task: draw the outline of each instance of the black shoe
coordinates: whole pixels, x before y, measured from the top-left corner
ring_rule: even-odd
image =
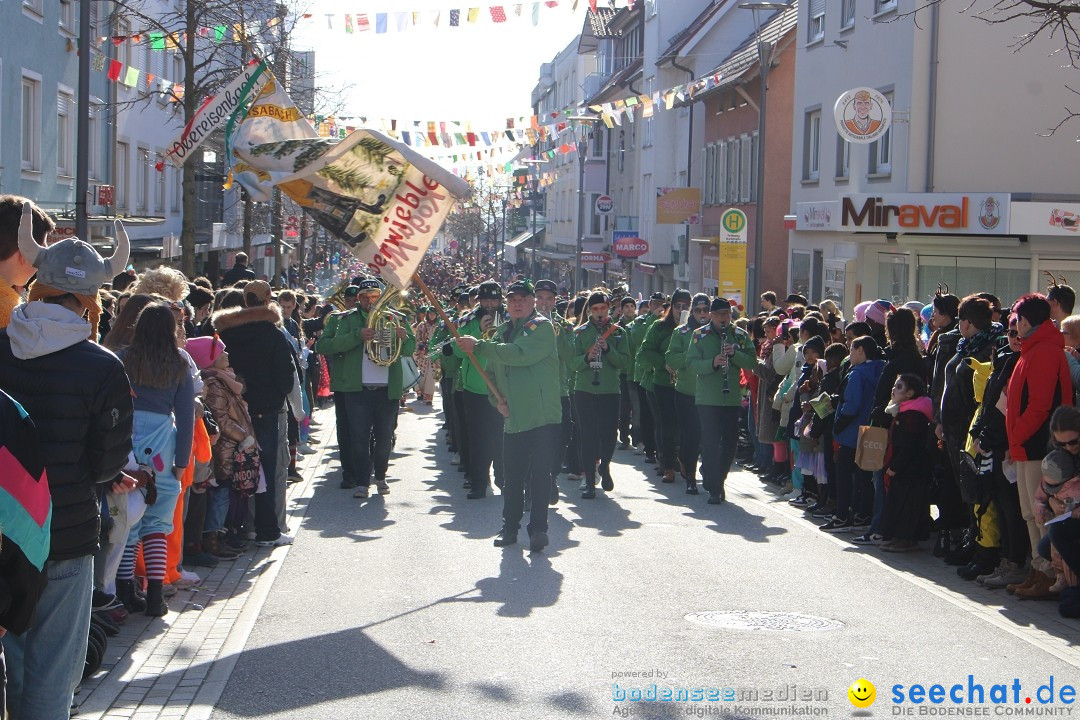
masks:
[[[977,545],[974,541],[967,544],[956,547],[946,552],[944,558],[946,565],[959,566],[964,566],[975,560]]]
[[[540,552],[549,544],[549,540],[547,534],[543,532],[534,533],[530,538],[530,551],[535,552]]]
[[[645,463],[650,464],[654,464],[657,462],[655,454],[646,454],[644,460]]]
[[[145,615],[151,617],[164,617],[168,612],[168,607],[163,596],[163,584],[161,580],[149,580],[147,583],[147,589],[146,606],[144,612]]]
[[[838,533],[850,531],[853,526],[851,520],[843,519],[835,517],[831,520],[818,528],[827,533]]]
[[[559,500],[559,491],[556,478],[552,476],[550,490],[549,505],[556,505]]]
[[[358,486],[354,481],[350,481],[342,480],[338,487],[341,489],[354,489]]]
[[[119,602],[117,597],[94,588],[92,595],[92,611],[98,611],[110,609]]]
[[[145,598],[139,595],[136,591],[132,580],[116,580],[117,596],[129,613],[140,612],[145,611],[147,606]]]
[[[595,485],[591,482],[586,485],[584,490],[582,491],[581,496],[582,499],[595,499]]]
[[[707,504],[714,505],[720,505],[723,501],[719,492],[711,492]]]
[[[183,561],[184,565],[190,565],[200,567],[212,568],[217,567],[219,562],[218,558],[207,552],[203,551],[196,554],[185,554]]]
[[[494,547],[504,547],[513,545],[517,543],[517,532],[511,533],[503,530],[494,540]]]
[[[600,473],[601,477],[601,486],[604,491],[609,492],[613,490],[614,486],[613,480],[609,471],[603,471],[603,469]]]
[[[957,574],[962,578],[966,580],[973,581],[980,575],[991,573],[995,570],[996,566],[980,559],[976,559],[964,566],[957,568]]]
[[[486,497],[486,490],[476,489],[470,491],[467,495],[467,499],[481,499]]]
[[[696,481],[688,481],[686,484],[686,494],[691,495],[698,495],[699,493]]]

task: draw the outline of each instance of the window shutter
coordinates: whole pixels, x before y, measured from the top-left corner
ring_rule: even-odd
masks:
[[[703,188],[704,204],[709,205],[713,204],[712,189],[711,185],[712,177],[712,170],[710,160],[712,153],[712,146],[710,145],[703,148],[701,154],[701,159],[703,171]]]
[[[718,183],[718,200],[721,205],[727,202],[727,178],[726,176],[728,152],[727,143],[721,142],[719,145],[719,154],[717,167]]]
[[[809,5],[809,17],[811,18],[825,13],[826,0],[810,0]]]
[[[742,153],[741,164],[741,193],[740,198],[742,202],[749,202],[750,198],[750,186],[752,150],[750,137],[746,137],[742,139],[741,149]]]

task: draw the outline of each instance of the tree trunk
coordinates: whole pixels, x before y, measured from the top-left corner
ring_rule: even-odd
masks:
[[[195,239],[196,175],[194,162],[188,161],[183,167],[181,245],[181,271],[190,278],[195,277],[196,244]],[[184,64],[185,90],[183,101],[185,125],[193,118],[197,110],[198,95],[194,90],[195,44],[193,40],[195,28],[197,24],[196,3],[187,2],[185,16],[186,26],[191,32],[188,42],[184,43]]]

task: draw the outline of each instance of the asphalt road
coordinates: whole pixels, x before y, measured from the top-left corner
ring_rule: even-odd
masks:
[[[1057,622],[1053,606],[1005,599],[993,609],[968,603],[1004,598],[953,580],[938,561],[859,548],[823,535],[798,514],[776,504],[748,472],[733,477],[725,506],[708,506],[705,495],[685,496],[682,486],[654,483],[652,469],[629,451],[616,451],[615,490],[581,501],[574,483],[562,479],[563,499],[550,512],[550,546],[543,554],[531,554],[525,546],[497,549],[491,543],[501,524],[501,496],[470,502],[443,442],[437,405],[401,415],[389,497],[360,501],[341,489],[336,459],[326,463],[301,528],[213,717],[218,718],[499,718],[702,717],[896,716],[898,711],[977,710],[997,717],[1010,710],[1072,711],[1072,705],[1039,705],[1033,693],[1054,675],[1056,696],[1063,684],[1080,685],[1073,642],[1080,639],[1080,625]],[[962,684],[965,701],[969,673],[988,695],[993,684],[1021,682],[1019,704],[967,706],[953,704],[892,706],[893,685]],[[725,629],[691,621],[687,615],[717,611],[798,613],[811,616],[807,630],[787,631]],[[635,689],[647,693],[654,682],[660,692],[714,688],[721,700],[631,702]],[[877,700],[867,711],[857,711],[847,699],[848,686],[862,677],[877,686]],[[946,592],[918,579],[920,566],[949,584]],[[332,442],[332,410],[323,413],[325,442]]]

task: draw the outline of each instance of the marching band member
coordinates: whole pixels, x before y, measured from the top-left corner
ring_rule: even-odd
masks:
[[[657,320],[664,308],[665,296],[659,292],[654,292],[647,303],[647,309],[639,308],[639,316],[630,325],[630,353],[634,358],[633,375],[629,376],[631,391],[638,395],[637,407],[640,411],[640,422],[634,419],[635,431],[645,456],[645,463],[656,463],[656,440],[653,414],[648,402],[648,394],[641,381],[646,366],[637,362],[637,354],[651,324]]]
[[[504,485],[502,449],[501,415],[489,402],[487,385],[474,365],[467,358],[462,344],[459,339],[453,346],[453,352],[463,360],[461,368],[465,417],[470,426],[468,431],[469,453],[466,476],[470,489],[467,499],[479,499],[485,497],[490,483],[492,466],[494,466],[495,485],[501,489]],[[499,283],[489,279],[479,286],[479,306],[477,310],[459,319],[459,334],[479,339],[498,325],[495,321],[502,307],[502,289]],[[486,362],[478,358],[480,366],[486,370]]]
[[[580,463],[583,473],[581,498],[594,499],[597,465],[598,460],[602,489],[610,492],[614,487],[609,464],[615,448],[620,403],[619,372],[628,362],[628,343],[623,330],[609,317],[610,305],[607,297],[602,292],[593,292],[587,300],[589,319],[574,329],[574,354],[569,367],[574,373],[574,400],[580,425]]]
[[[632,393],[630,383],[635,359],[632,353],[629,353],[628,364],[620,374],[620,390],[621,398],[619,428],[619,447],[624,450],[630,447],[633,436],[631,432],[631,422],[636,420],[637,413],[632,412],[637,399],[631,397],[637,393]],[[631,297],[627,295],[620,300],[620,313],[617,321],[625,333],[629,333],[629,326],[637,316],[637,302]]]
[[[636,359],[643,367],[641,384],[650,395],[650,401],[657,430],[656,434],[659,453],[658,474],[662,474],[664,483],[673,483],[676,464],[676,443],[678,431],[674,383],[674,373],[665,364],[665,354],[668,344],[682,312],[689,309],[691,297],[689,292],[679,288],[672,295],[671,305],[659,319],[651,325],[646,333]]]
[[[551,480],[549,458],[557,443],[562,416],[557,342],[551,321],[536,311],[534,288],[528,280],[518,280],[507,287],[507,307],[509,320],[499,325],[493,338],[478,341],[470,337],[463,338],[456,343],[463,351],[471,350],[491,368],[495,384],[504,399],[495,412],[504,418],[502,447],[505,479],[502,529],[494,541],[496,548],[515,544],[523,514],[526,484],[530,489],[531,502],[530,519],[527,527],[531,551],[539,553],[548,543],[548,494]]]
[[[559,496],[557,477],[561,472],[565,450],[569,445],[573,429],[573,412],[569,396],[570,382],[570,373],[568,366],[573,353],[572,331],[574,326],[556,311],[557,295],[557,286],[552,280],[543,279],[535,283],[535,304],[537,313],[551,320],[557,341],[560,382],[560,401],[562,412],[558,441],[552,452],[551,463],[551,487],[550,504],[556,504]]]
[[[678,427],[678,457],[680,473],[686,484],[686,494],[698,495],[696,478],[701,434],[698,412],[695,402],[697,376],[686,369],[687,353],[695,330],[710,322],[710,299],[703,293],[698,293],[692,298],[690,315],[687,322],[677,327],[670,340],[665,355],[666,365],[677,373],[675,393]]]
[[[727,299],[720,297],[712,300],[710,322],[694,332],[687,354],[687,370],[697,375],[695,398],[700,421],[703,487],[710,493],[708,504],[719,504],[725,500],[724,483],[734,458],[737,447],[741,407],[740,376],[739,369],[753,368],[757,362],[752,341],[744,331],[734,326],[731,321],[731,306]]]

